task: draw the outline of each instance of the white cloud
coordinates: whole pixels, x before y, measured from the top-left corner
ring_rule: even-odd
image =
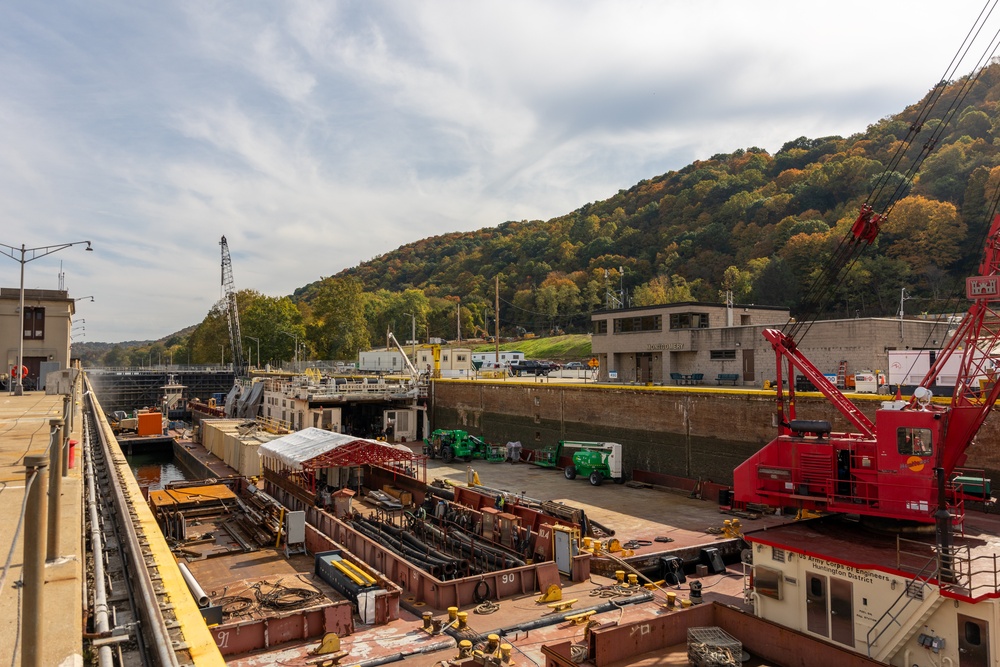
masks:
[[[11,11],[0,28],[0,170],[0,195],[5,217],[0,243],[35,246],[90,237],[95,253],[67,250],[29,265],[27,284],[55,288],[60,259],[73,295],[95,294],[95,303],[80,303],[89,341],[156,338],[200,320],[219,296],[219,236],[229,238],[237,286],[277,295],[429,235],[492,226],[510,219],[550,218],[699,158],[755,144],[773,151],[800,135],[850,134],[918,99],[939,79],[980,8],[962,1],[941,12],[937,4],[844,2],[630,1],[416,1],[412,2],[299,0],[291,3],[195,2],[141,6],[54,2]],[[0,260],[0,284],[17,285],[18,265]]]

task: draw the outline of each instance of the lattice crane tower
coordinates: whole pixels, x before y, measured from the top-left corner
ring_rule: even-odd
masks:
[[[246,376],[246,367],[244,361],[237,301],[232,269],[232,264],[228,244],[225,236],[222,236],[220,243],[222,262],[222,283],[225,293],[226,307],[230,338],[233,356],[233,367],[235,378]]]

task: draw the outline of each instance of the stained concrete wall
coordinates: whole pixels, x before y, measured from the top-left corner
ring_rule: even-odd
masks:
[[[495,443],[520,441],[527,450],[556,444],[560,440],[614,441],[623,444],[624,467],[629,474],[634,469],[730,484],[733,469],[776,436],[774,391],[730,391],[692,387],[626,387],[602,385],[566,385],[543,382],[493,383],[451,380],[434,381],[431,396],[432,428],[461,428]],[[991,414],[970,451],[966,467],[986,469],[987,477],[1000,478],[1000,417]],[[796,394],[797,418],[831,421],[835,430],[853,430],[830,402],[818,393]],[[855,404],[872,420],[884,396],[851,395]]]

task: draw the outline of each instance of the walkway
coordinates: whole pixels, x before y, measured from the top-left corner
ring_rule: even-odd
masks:
[[[20,664],[23,598],[21,585],[24,528],[17,530],[25,495],[25,456],[45,454],[49,445],[50,420],[63,417],[63,396],[28,391],[24,396],[0,395],[0,560],[0,568],[7,562],[12,544],[16,542],[8,571],[0,571],[0,665]],[[82,487],[80,466],[78,462],[63,479],[60,502],[59,560],[47,565],[42,612],[42,648],[40,665],[82,665],[83,573],[81,554],[82,545]],[[81,421],[78,407],[72,437],[78,440]],[[38,518],[25,516],[26,523]]]

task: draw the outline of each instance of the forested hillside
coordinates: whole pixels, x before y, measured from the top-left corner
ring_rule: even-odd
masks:
[[[980,257],[982,241],[1000,184],[1000,112],[1000,65],[992,64],[975,78],[943,83],[928,92],[928,97],[850,137],[792,138],[773,155],[755,146],[720,154],[639,183],[608,198],[547,221],[513,221],[478,231],[446,234],[413,243],[300,289],[290,298],[270,298],[251,291],[239,293],[244,335],[259,340],[261,362],[292,359],[296,340],[301,345],[300,358],[353,358],[359,349],[383,343],[388,328],[401,338],[455,337],[459,325],[464,339],[495,328],[494,281],[499,281],[501,335],[587,331],[590,313],[619,298],[631,306],[692,300],[718,302],[730,290],[736,302],[799,308],[803,290],[826,264],[879,182],[895,198],[879,237],[829,296],[823,316],[883,316],[896,314],[902,288],[910,298],[908,312],[944,310]],[[171,356],[205,364],[225,357],[228,332],[218,305],[187,339],[163,350]],[[929,99],[936,100],[931,114],[921,116]],[[911,129],[920,129],[912,143],[905,142]]]
[[[582,327],[590,311],[603,306],[608,289],[617,292],[623,283],[631,305],[692,299],[717,302],[723,290],[732,290],[737,302],[797,307],[800,287],[822,266],[897,151],[923,105],[923,101],[852,136],[790,139],[774,156],[754,147],[717,155],[645,181],[606,200],[587,204],[567,215],[547,221],[510,222],[474,232],[445,234],[408,245],[339,274],[360,279],[366,291],[418,289],[431,296],[460,295],[463,303],[493,303],[494,277],[499,276],[502,301],[513,306],[513,312],[501,313],[502,322],[537,329]],[[890,315],[897,311],[900,287],[908,288],[915,310],[934,310],[934,303],[955,291],[979,258],[980,238],[998,184],[998,100],[1000,96],[1000,65],[988,67],[962,101],[948,127],[892,212],[875,247],[858,263],[831,302],[831,314]],[[907,166],[954,103],[960,87],[954,83],[947,88],[901,164]],[[296,294],[308,300],[316,285],[309,285]],[[907,181],[905,174],[889,174],[890,183]]]

